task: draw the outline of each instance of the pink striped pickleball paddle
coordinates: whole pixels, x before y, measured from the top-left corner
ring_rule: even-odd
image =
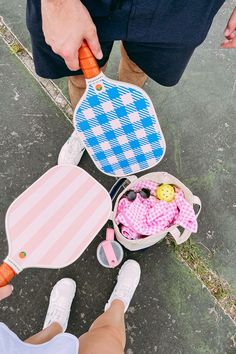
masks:
[[[84,170],[76,166],[64,165],[60,165],[50,169],[35,182],[14,201],[7,210],[6,217],[6,231],[9,248],[8,256],[0,267],[0,287],[6,285],[12,278],[16,274],[27,268],[35,267],[44,268],[59,268],[64,267],[74,262],[83,252],[94,238],[110,216],[112,206],[110,196],[103,186],[100,184]]]

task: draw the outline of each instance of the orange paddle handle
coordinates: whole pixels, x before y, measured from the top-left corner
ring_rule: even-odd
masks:
[[[16,273],[7,263],[3,263],[0,267],[0,287],[2,287],[8,284],[16,274]]]
[[[95,77],[100,74],[100,69],[97,63],[97,61],[93,54],[92,53],[86,42],[84,41],[81,46],[79,50],[79,58],[80,66],[83,72],[85,78],[89,79]]]

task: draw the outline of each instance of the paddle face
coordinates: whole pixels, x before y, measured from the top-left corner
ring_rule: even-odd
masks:
[[[109,175],[118,177],[140,172],[156,165],[163,158],[165,151],[165,142],[154,108],[150,99],[146,93],[141,89],[133,85],[119,82],[109,79],[101,72],[97,77],[91,79],[87,79],[87,88],[83,96],[77,106],[74,113],[74,125],[84,142],[86,148],[98,169],[104,173]]]
[[[111,212],[111,200],[106,190],[93,178],[89,174],[79,167],[66,165],[62,165],[53,167],[49,170],[16,199],[9,208],[6,215],[6,228],[9,247],[9,255],[5,261],[17,272],[29,267],[58,268],[64,267],[75,261],[83,252],[106,222]]]

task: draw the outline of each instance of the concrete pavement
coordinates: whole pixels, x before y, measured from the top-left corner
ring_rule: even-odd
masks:
[[[159,353],[176,354],[232,354],[236,352],[234,313],[229,317],[221,308],[229,309],[221,300],[227,297],[227,306],[230,300],[235,307],[236,285],[235,267],[236,263],[236,253],[235,238],[236,228],[235,205],[235,181],[236,173],[235,154],[236,74],[235,67],[236,51],[223,51],[219,49],[221,34],[234,1],[227,1],[218,16],[204,45],[198,48],[179,85],[172,88],[161,87],[150,80],[145,88],[152,98],[158,112],[167,143],[167,153],[157,170],[165,170],[182,180],[203,201],[203,210],[199,220],[199,233],[192,237],[197,257],[201,258],[208,270],[217,273],[221,282],[226,281],[232,288],[221,287],[226,293],[221,298],[212,296],[213,291],[209,283],[200,281],[201,267],[191,270],[186,265],[192,266],[193,248],[190,244],[187,250],[187,261],[183,264],[174,249],[163,242],[143,252],[125,253],[126,258],[132,257],[140,262],[142,269],[142,279],[127,316],[127,341],[126,354],[138,353],[143,354]],[[14,198],[50,167],[55,165],[60,148],[72,131],[72,126],[59,109],[51,100],[5,43],[0,39],[0,90],[1,94],[0,147],[1,164],[0,177],[1,206],[0,211],[0,256],[2,260],[7,253],[4,223],[6,210]],[[114,284],[117,270],[107,270],[99,266],[96,260],[96,246],[105,237],[102,230],[82,257],[71,266],[60,270],[27,270],[14,280],[14,295],[1,303],[0,320],[4,322],[23,339],[39,330],[42,326],[51,288],[56,281],[65,276],[73,277],[77,281],[78,289],[76,299],[73,305],[69,330],[76,335],[83,333],[102,310]],[[1,16],[24,45],[30,49],[29,37],[24,22],[24,1],[1,3]],[[114,180],[99,173],[87,154],[80,165],[94,176],[108,189]],[[115,78],[119,56],[116,45],[108,71],[108,75]],[[56,83],[65,91],[65,80],[60,80]]]

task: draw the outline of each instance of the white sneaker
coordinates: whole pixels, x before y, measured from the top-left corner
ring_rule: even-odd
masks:
[[[130,302],[139,283],[140,279],[141,271],[140,266],[137,261],[131,260],[129,260],[124,263],[119,272],[117,280],[117,283],[105,307],[105,311],[108,310],[111,305],[112,301],[117,300],[121,300],[124,304],[125,308],[125,312],[126,312],[129,306]]]
[[[83,143],[80,138],[78,132],[75,130],[71,135],[66,142],[62,147],[58,157],[58,165],[78,165],[85,150]]]
[[[49,326],[51,323],[56,322],[60,324],[64,333],[67,327],[72,302],[75,295],[76,285],[75,281],[69,278],[63,278],[55,284],[52,290],[50,297],[49,305],[47,313],[44,324],[43,329]]]

